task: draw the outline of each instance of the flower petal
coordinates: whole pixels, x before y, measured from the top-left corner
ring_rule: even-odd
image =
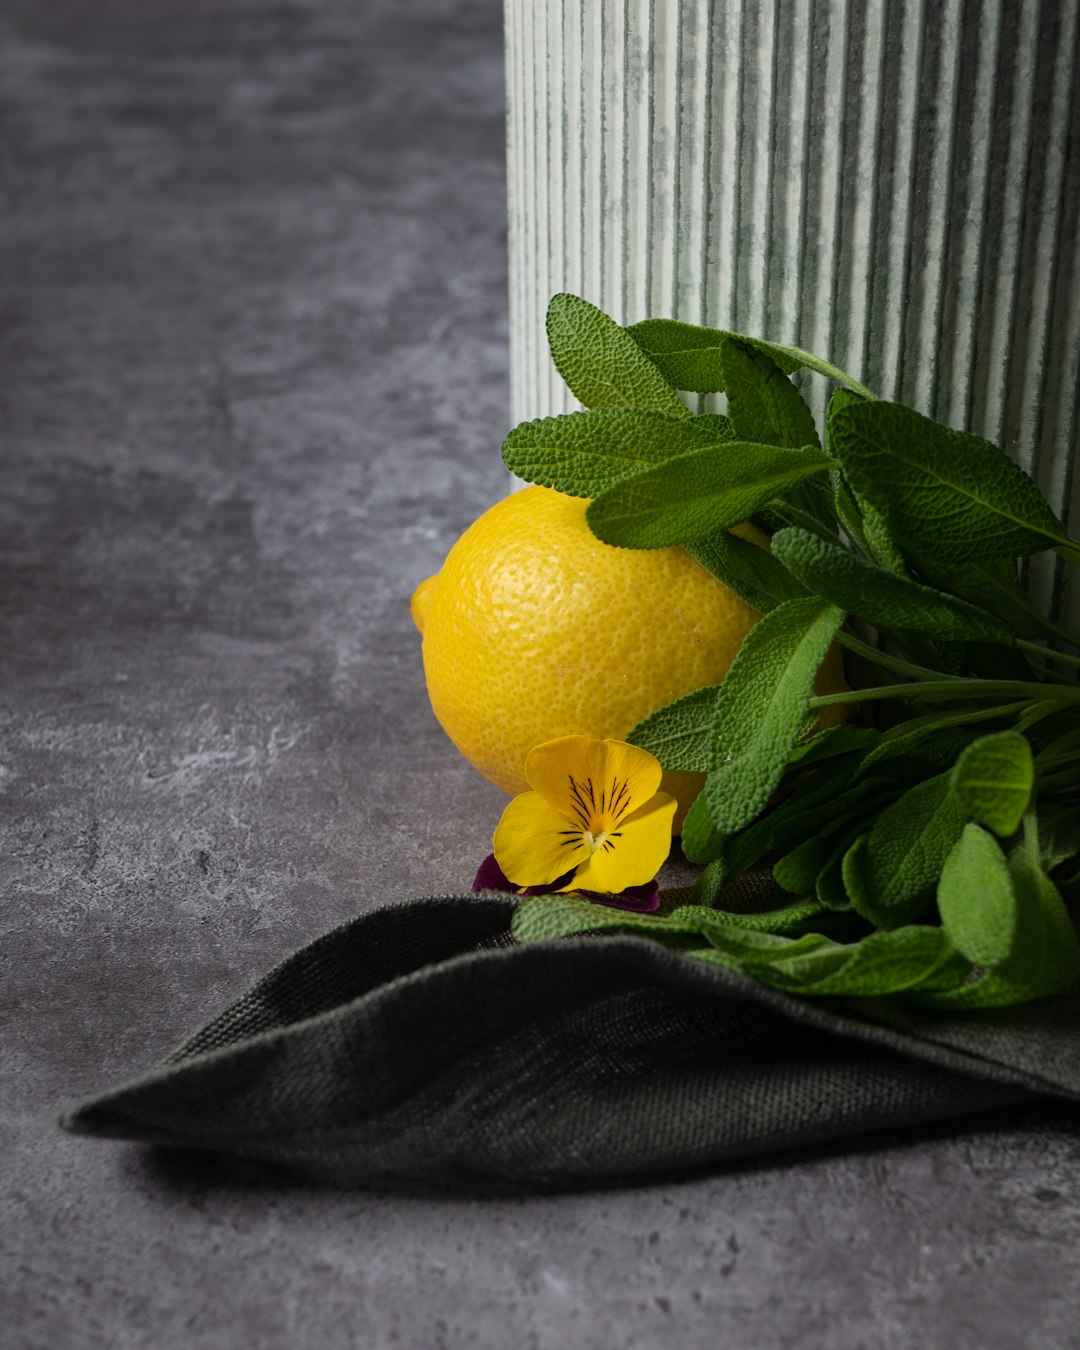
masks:
[[[510,882],[492,852],[485,858],[478,869],[471,888],[474,893],[491,890],[518,895],[548,894],[559,888],[560,883],[568,883],[574,874],[572,869],[550,884],[531,887],[519,887]],[[641,900],[625,907],[639,908],[650,899],[645,893],[648,887],[634,888],[632,895],[636,897],[640,890]],[[654,883],[653,888],[656,893],[656,902],[647,904],[646,908],[656,908],[659,904],[659,893]]]
[[[667,793],[656,793],[646,804],[618,823],[616,832],[577,869],[568,889],[583,889],[616,893],[645,883],[655,876],[670,852],[673,818],[678,803]]]
[[[629,888],[618,894],[590,891],[577,891],[573,892],[592,902],[603,906],[641,913],[652,912],[660,908],[660,896],[658,882],[655,878],[649,883]]]
[[[517,886],[547,885],[563,876],[589,857],[589,848],[580,829],[536,792],[527,792],[515,797],[505,808],[493,840],[494,854],[507,879]]]
[[[597,833],[646,804],[659,790],[662,774],[660,763],[649,752],[616,740],[598,740],[584,736],[569,736],[552,740],[534,748],[526,759],[525,774],[530,786],[552,806],[581,825]]]

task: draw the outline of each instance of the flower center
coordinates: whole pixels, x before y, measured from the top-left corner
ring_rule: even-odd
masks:
[[[586,829],[584,832],[584,840],[592,853],[603,847],[608,837],[607,832],[601,831],[594,835],[592,831]]]

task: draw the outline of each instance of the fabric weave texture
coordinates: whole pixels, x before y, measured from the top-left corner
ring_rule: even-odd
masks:
[[[1080,992],[1008,1009],[945,1015],[894,1000],[811,1000],[789,996],[635,936],[590,936],[518,946],[508,936],[513,899],[485,894],[432,897],[367,911],[299,949],[150,1071],[70,1109],[60,1123],[76,1133],[218,1152],[276,1164],[323,1181],[362,1185],[418,1184],[478,1191],[523,1187],[556,1188],[666,1174],[790,1147],[963,1115],[1038,1097],[1080,1098]]]

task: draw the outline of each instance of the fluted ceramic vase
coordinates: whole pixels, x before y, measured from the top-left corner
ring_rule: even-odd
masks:
[[[624,323],[661,315],[796,344],[832,360],[881,394],[1000,443],[1033,474],[1055,509],[1080,532],[1080,476],[1075,473],[1080,397],[1080,0],[581,0],[506,0],[512,403],[514,421],[568,410],[575,405],[549,362],[542,320],[550,295],[565,290],[581,295]],[[1051,559],[1031,577],[1038,600],[1078,615],[1078,588],[1063,596],[1064,565]],[[827,391],[811,378],[805,387],[820,414]]]

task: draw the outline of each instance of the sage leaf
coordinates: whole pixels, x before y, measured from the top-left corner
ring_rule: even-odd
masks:
[[[739,439],[730,418],[725,415],[714,413],[701,413],[693,416],[690,420],[691,424],[695,429],[708,434],[710,443],[717,443],[725,441],[733,441]]]
[[[889,729],[869,751],[857,772],[863,774],[876,764],[890,758],[917,753],[917,748],[925,739],[967,724],[987,722],[1006,717],[1015,717],[1018,705],[1012,704],[994,708],[980,708],[930,713],[909,719]],[[957,753],[964,747],[958,744]]]
[[[921,559],[921,568],[929,582],[993,613],[1003,620],[1017,636],[1031,639],[1043,637],[1047,626],[1027,599],[1019,584],[1015,558],[992,558],[976,562],[946,564],[928,559]]]
[[[704,792],[697,800],[687,817],[686,826],[693,826],[689,836],[684,825],[683,851],[690,861],[710,863],[709,885],[722,885],[736,878],[768,854],[791,849],[833,815],[833,803],[843,797],[854,771],[854,756],[846,759],[824,763],[808,780],[740,830],[728,833],[719,830],[713,821]],[[859,800],[868,800],[865,788],[860,787]]]
[[[703,792],[692,803],[684,819],[681,841],[684,856],[692,863],[708,865],[704,874],[697,880],[696,893],[703,903],[709,903],[716,890],[751,865],[753,858],[734,873],[718,866],[717,862],[729,849],[728,837],[714,824]]]
[[[1064,808],[1040,810],[1038,820],[1038,838],[1041,860],[1048,873],[1080,855],[1080,810],[1075,806]]]
[[[751,607],[764,614],[786,600],[805,595],[807,590],[768,550],[728,530],[719,530],[686,545],[687,551],[703,566]]]
[[[928,779],[907,790],[901,797],[878,815],[871,832],[860,837],[844,856],[843,877],[845,888],[857,912],[880,928],[894,929],[910,922],[930,903],[944,862],[961,833],[967,819],[945,772]]]
[[[939,1008],[959,1010],[1007,1006],[1065,992],[1080,980],[1080,943],[1059,891],[1037,862],[1029,859],[1021,846],[1008,860],[1018,918],[1013,950],[1001,964],[984,972],[977,980],[960,983],[954,989],[918,995],[918,1001]]]
[[[738,913],[711,908],[706,912],[728,927],[737,927],[746,931],[785,935],[826,913],[826,907],[814,897],[800,899],[779,909],[748,913]]]
[[[943,927],[956,947],[974,964],[981,967],[993,967],[1003,963],[1013,950],[1017,938],[1018,910],[1013,883],[1004,854],[993,836],[974,823],[969,823],[946,858],[937,887],[937,903]]]
[[[771,357],[759,348],[729,336],[721,342],[720,357],[730,417],[738,439],[792,448],[805,446],[820,447],[813,416],[801,394]]]
[[[658,367],[626,331],[600,310],[579,297],[563,293],[553,297],[547,310],[546,331],[555,366],[574,395],[586,408],[631,407],[656,409],[678,418],[690,418],[690,412]]]
[[[890,931],[870,934],[858,943],[806,954],[796,953],[770,963],[754,974],[765,983],[800,994],[817,996],[838,995],[875,997],[953,982],[969,969],[969,964],[958,957],[946,934],[939,928],[928,926],[909,926]]]
[[[832,445],[856,493],[874,505],[913,555],[951,564],[991,558],[1011,558],[1070,543],[1067,534],[1032,479],[1000,449],[976,435],[947,428],[897,403],[863,403],[839,408],[832,420]]]
[[[720,685],[704,686],[665,705],[636,724],[626,736],[626,741],[652,753],[665,769],[703,773],[708,772],[710,756],[710,736]]]
[[[715,430],[695,419],[685,420],[660,411],[641,408],[602,408],[524,422],[512,430],[502,444],[502,459],[507,468],[522,479],[554,489],[571,496],[592,498],[619,482],[678,454],[715,445],[722,439]]]
[[[719,830],[730,833],[749,823],[763,808],[780,781],[806,715],[818,671],[845,617],[842,611],[812,596],[787,601],[766,614],[747,635],[718,693],[712,736],[713,763],[704,792],[712,820]]]
[[[1015,645],[1011,630],[987,612],[937,590],[900,577],[860,560],[852,552],[830,543],[805,529],[787,528],[773,536],[772,553],[789,572],[809,590],[857,617],[888,630],[914,630],[930,637],[979,640]]]
[[[653,937],[674,939],[700,933],[700,927],[691,914],[690,920],[656,914],[638,914],[600,905],[582,898],[565,894],[552,894],[528,898],[517,906],[511,919],[511,932],[515,939],[523,942],[544,941],[581,933],[617,928],[643,932]]]
[[[981,737],[962,751],[951,773],[952,788],[964,809],[972,819],[988,827],[1001,837],[1008,837],[1018,830],[1030,801],[1035,779],[1035,768],[1030,745],[1024,736],[1014,731],[1002,731]]]
[[[899,547],[880,512],[868,501],[859,497],[842,471],[836,470],[834,474],[834,504],[837,515],[852,542],[861,552],[887,571],[901,577],[907,577],[908,571],[905,560]],[[825,430],[825,442],[827,453],[839,459],[835,444],[834,421],[837,413],[847,407],[867,401],[848,389],[840,388],[832,395],[826,415]]]
[[[855,725],[851,723],[841,723],[824,729],[793,747],[789,757],[789,766],[797,767],[800,773],[820,762],[857,751],[869,750],[877,744],[882,734],[875,728]]]
[[[716,531],[741,523],[777,496],[830,466],[831,461],[814,448],[790,449],[747,442],[733,442],[723,446],[685,453],[613,486],[595,499],[587,509],[586,518],[594,533],[604,542],[624,547],[653,548],[698,541]]]
[[[865,823],[900,794],[897,785],[886,777],[866,781],[826,799],[818,806],[795,817],[785,831],[778,833],[781,841],[774,847],[791,849],[773,866],[773,877],[783,889],[797,895],[816,893],[817,879],[829,860],[838,837],[848,838],[849,842],[870,827]]]
[[[668,377],[676,388],[699,393],[725,393],[724,377],[720,357],[722,342],[728,338],[735,338],[766,353],[786,375],[802,368],[809,368],[856,390],[869,399],[874,396],[850,376],[833,365],[799,348],[772,343],[738,334],[664,319],[647,319],[630,326],[625,330]]]

